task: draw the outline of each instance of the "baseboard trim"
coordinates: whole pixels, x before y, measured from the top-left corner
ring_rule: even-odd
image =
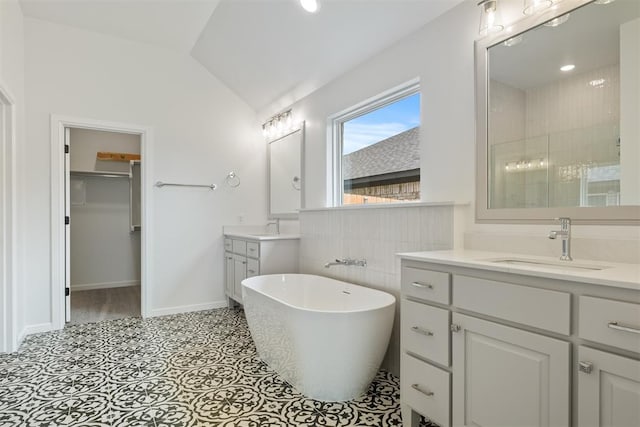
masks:
[[[25,338],[29,335],[40,333],[48,332],[54,330],[53,325],[50,321],[49,323],[44,323],[32,325],[25,326],[23,330],[20,333],[17,340],[17,347],[19,348],[22,344]]]
[[[71,285],[71,292],[78,291],[92,290],[99,289],[116,288],[125,287],[140,286],[140,281],[123,281],[121,282],[113,282],[95,283],[85,284]]]
[[[222,301],[216,301],[208,303],[189,305],[177,306],[165,308],[157,309],[151,309],[149,317],[154,317],[191,312],[200,311],[228,307],[228,304],[226,300]]]

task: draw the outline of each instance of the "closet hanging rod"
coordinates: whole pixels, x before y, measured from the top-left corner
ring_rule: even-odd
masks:
[[[170,183],[166,183],[161,181],[157,181],[159,182],[156,182],[155,186],[160,188],[166,186],[188,187],[196,187],[209,188],[210,190],[214,190],[217,188],[216,184],[192,184]]]
[[[70,171],[70,175],[77,176],[97,177],[112,178],[129,178],[129,173],[109,172],[105,172],[83,171]]]

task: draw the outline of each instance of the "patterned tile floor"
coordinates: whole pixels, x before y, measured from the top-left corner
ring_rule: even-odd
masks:
[[[398,378],[381,370],[365,395],[350,402],[331,403],[316,401],[300,395],[259,360],[241,310],[221,309],[148,319],[132,318],[69,326],[61,331],[27,337],[18,353],[0,355],[0,426],[298,426],[401,426]]]

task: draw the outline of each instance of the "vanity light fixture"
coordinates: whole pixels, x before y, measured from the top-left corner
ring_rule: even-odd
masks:
[[[524,172],[538,170],[546,169],[549,163],[543,158],[538,159],[534,159],[515,161],[509,162],[505,164],[505,170],[508,172]]]
[[[523,13],[526,15],[532,15],[537,13],[552,6],[554,2],[551,0],[524,0],[524,6]]]
[[[318,10],[318,4],[317,0],[300,0],[301,5],[307,12],[314,13]]]
[[[480,36],[484,36],[490,33],[498,32],[504,29],[499,11],[497,5],[498,0],[481,0],[478,4],[481,8],[481,13],[479,31]]]
[[[573,64],[568,64],[563,66],[562,67],[561,65],[560,70],[564,72],[568,72],[573,70],[575,69],[575,65]]]
[[[558,26],[563,24],[568,21],[568,20],[571,14],[567,13],[565,14],[560,16],[545,23],[544,22],[544,26],[551,27],[558,27]]]
[[[279,137],[285,134],[292,129],[293,123],[292,110],[290,109],[275,115],[272,117],[262,125],[263,133],[264,137],[268,140],[271,140]]]

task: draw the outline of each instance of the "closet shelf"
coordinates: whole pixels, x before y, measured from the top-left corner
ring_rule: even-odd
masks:
[[[134,160],[141,160],[141,155],[136,153],[107,152],[97,152],[96,156],[97,160],[106,161],[115,161],[128,162]]]
[[[88,171],[72,170],[69,175],[76,176],[86,176],[97,177],[118,178],[129,178],[130,176],[128,172],[121,172],[99,171]]]

